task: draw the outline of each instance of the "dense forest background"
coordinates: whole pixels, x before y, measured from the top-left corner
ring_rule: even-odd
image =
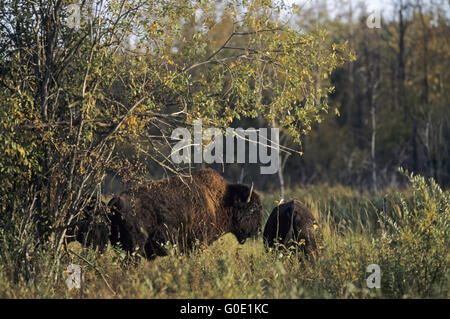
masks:
[[[346,42],[355,59],[338,68],[331,76],[319,79],[317,85],[325,83],[335,88],[328,98],[330,111],[321,122],[312,125],[310,133],[302,135],[300,148],[288,134],[281,134],[281,144],[291,150],[283,152],[280,157],[282,174],[275,177],[259,174],[259,164],[216,164],[212,166],[233,181],[250,183],[255,182],[258,188],[265,190],[283,188],[279,193],[284,194],[284,188],[300,184],[313,184],[317,183],[340,184],[374,191],[387,187],[398,187],[406,181],[397,171],[398,166],[433,179],[446,188],[450,182],[450,111],[448,86],[450,53],[449,21],[450,7],[447,1],[386,1],[370,7],[370,1],[331,1],[317,0],[312,3],[298,1],[296,11],[285,9],[281,15],[283,21],[302,32],[311,32],[320,27],[328,31],[327,42]],[[230,29],[231,17],[219,15],[217,23],[207,36],[210,45],[225,42]],[[271,127],[268,122],[259,117],[236,119],[228,126],[248,128]],[[149,162],[151,176],[158,178],[171,175],[156,162]],[[124,187],[113,172],[108,179],[107,191],[118,192]],[[201,18],[188,22],[185,33],[200,26],[203,22]],[[369,27],[368,23],[378,12],[379,27]]]
[[[401,166],[411,171],[435,178],[440,185],[448,186],[450,179],[450,143],[449,66],[450,60],[449,3],[445,1],[385,1],[376,5],[380,9],[381,27],[368,28],[367,19],[376,12],[367,8],[371,1],[337,1],[315,1],[311,8],[304,8],[298,16],[294,16],[291,21],[303,30],[312,30],[319,24],[326,27],[334,41],[347,40],[356,57],[355,61],[349,62],[332,74],[331,83],[335,90],[330,96],[329,104],[339,115],[332,110],[322,123],[313,125],[311,133],[303,138],[301,149],[303,156],[282,154],[282,159],[285,185],[316,183],[342,184],[365,189],[375,190],[386,187],[397,187],[405,181],[397,173],[397,168]],[[260,176],[263,184],[270,187],[279,187],[279,180],[269,176]],[[288,146],[293,146],[285,136],[282,140]],[[239,168],[232,177],[239,179]],[[257,173],[247,179],[258,179]]]
[[[279,127],[281,131],[280,173],[276,175],[259,175],[259,164],[212,164],[234,182],[256,183],[257,188],[266,190],[280,188],[281,198],[286,187],[314,183],[341,184],[374,191],[406,182],[397,172],[398,166],[434,179],[445,187],[450,183],[449,116],[449,4],[445,1],[397,0],[372,3],[364,1],[257,1],[253,2],[225,1],[193,2],[184,6],[178,0],[147,5],[143,0],[133,5],[124,1],[82,1],[78,19],[70,21],[70,1],[51,3],[39,13],[34,6],[16,1],[2,1],[2,70],[3,102],[16,104],[3,112],[5,137],[2,148],[6,156],[2,170],[6,181],[27,171],[29,180],[39,170],[46,170],[69,154],[53,157],[52,145],[37,145],[39,139],[54,138],[50,144],[58,144],[52,129],[65,136],[82,120],[90,124],[81,128],[94,130],[81,137],[93,140],[100,136],[95,145],[112,149],[106,140],[114,139],[114,153],[121,160],[112,165],[106,164],[100,169],[107,172],[106,179],[101,178],[104,192],[120,192],[128,182],[140,178],[155,179],[169,176],[177,170],[168,159],[169,149],[159,142],[170,134],[169,129],[185,125],[190,118],[203,117],[218,127]],[[288,35],[251,39],[253,31],[265,26],[271,27],[263,31],[291,30],[310,37],[300,54],[292,54],[295,43]],[[245,66],[237,52],[261,54],[262,50],[282,45],[287,59],[262,56]],[[116,20],[100,25],[101,15],[116,11],[124,13]],[[280,90],[282,78],[277,76],[280,67],[286,69],[291,88]],[[57,10],[59,16],[46,27],[43,23],[49,10]],[[105,110],[98,103],[112,103],[128,112]],[[137,104],[148,105],[161,118],[156,121]],[[131,177],[135,163],[145,164],[145,170]],[[81,145],[74,136],[65,151]],[[59,103],[51,116],[46,113],[50,103]],[[78,165],[73,156],[69,176]],[[30,136],[17,137],[17,128]],[[57,107],[71,106],[60,114]],[[91,145],[82,152],[95,153]],[[41,33],[37,39],[32,33],[39,29]],[[232,76],[230,81],[225,72],[226,67]],[[62,55],[58,48],[61,44],[65,48]],[[69,26],[75,22],[81,25],[76,28]],[[238,33],[239,28],[252,32]],[[222,63],[222,71],[214,65]],[[173,114],[186,116],[175,119]],[[41,183],[50,181],[44,176]]]
[[[322,181],[336,182],[348,185],[374,188],[397,185],[396,167],[403,166],[412,171],[434,178],[443,185],[448,185],[450,176],[450,135],[448,74],[450,59],[448,14],[449,2],[427,1],[403,1],[391,2],[389,6],[382,8],[382,27],[369,29],[365,26],[367,14],[363,2],[354,7],[350,6],[339,17],[331,19],[325,8],[318,12],[320,18],[327,21],[334,37],[349,39],[350,46],[355,51],[357,60],[336,72],[332,79],[336,93],[331,96],[331,102],[339,109],[340,117],[331,117],[321,125],[315,127],[311,136],[307,137],[304,144],[304,155],[297,165],[292,158],[287,164],[291,170],[297,168],[298,174],[296,179],[303,182]]]

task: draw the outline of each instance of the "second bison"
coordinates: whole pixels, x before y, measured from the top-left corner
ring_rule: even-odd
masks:
[[[108,205],[112,211],[111,222],[111,243],[121,243],[124,249],[129,252],[135,251],[148,258],[165,255],[164,244],[170,242],[184,252],[192,248],[196,242],[208,245],[223,234],[230,232],[234,234],[240,243],[244,243],[246,239],[260,232],[262,224],[262,205],[259,197],[250,187],[239,184],[228,184],[222,176],[212,169],[202,169],[193,173],[191,177],[183,178],[176,176],[170,178],[152,182],[146,186],[124,192],[118,197],[113,198]]]
[[[295,199],[294,200],[278,206],[274,208],[266,223],[263,234],[264,242],[267,247],[287,248],[292,247],[296,247],[307,256],[316,256],[318,252],[318,227],[312,213],[299,201]]]

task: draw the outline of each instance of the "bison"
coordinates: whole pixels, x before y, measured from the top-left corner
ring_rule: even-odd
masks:
[[[136,252],[149,259],[168,254],[163,245],[169,242],[177,247],[182,252],[186,252],[193,248],[196,242],[207,245],[211,243],[224,234],[230,232],[235,235],[239,243],[243,244],[247,238],[254,236],[261,231],[262,223],[262,206],[259,196],[249,186],[238,184],[229,184],[222,176],[212,169],[202,169],[195,172],[189,177],[184,178],[177,176],[152,182],[145,186],[131,189],[112,199],[108,204],[112,212],[111,221],[111,234],[110,239],[113,244],[120,243],[126,252]]]
[[[295,199],[291,201],[280,205],[274,208],[269,217],[266,223],[263,234],[263,238],[266,248],[273,247],[280,249],[285,248],[296,247],[307,256],[316,256],[318,252],[317,232],[318,227],[312,214],[300,201]]]

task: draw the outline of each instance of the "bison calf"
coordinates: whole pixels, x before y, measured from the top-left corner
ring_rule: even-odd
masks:
[[[228,184],[222,176],[212,169],[203,169],[193,172],[192,176],[183,178],[176,176],[166,179],[152,182],[147,186],[123,192],[120,196],[112,199],[109,204],[113,214],[111,218],[111,243],[121,243],[124,249],[129,252],[137,250],[140,254],[150,258],[167,254],[163,246],[167,241],[176,246],[183,252],[192,248],[196,241],[205,244],[209,244],[225,233],[232,232],[240,243],[244,243],[247,238],[255,235],[261,230],[262,222],[262,206],[259,196],[247,186],[238,184]]]
[[[266,248],[271,247],[283,248],[296,247],[308,256],[315,256],[318,252],[318,245],[316,236],[318,227],[312,214],[302,203],[295,199],[294,200],[278,206],[274,208],[269,217],[264,228],[263,237]]]

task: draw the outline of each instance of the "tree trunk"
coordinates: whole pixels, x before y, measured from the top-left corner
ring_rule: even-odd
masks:
[[[371,111],[370,109],[371,115],[372,128],[371,141],[371,150],[372,172],[372,189],[374,193],[377,192],[377,179],[376,168],[377,170],[376,163],[376,154],[375,150],[376,144],[376,111],[375,104],[371,102]]]
[[[278,177],[280,192],[280,198],[283,199],[284,199],[285,187],[283,173],[283,169],[282,160],[280,152],[278,154],[278,174],[277,172]],[[275,144],[278,145],[280,144],[279,136],[276,136],[274,140],[271,141],[271,145]],[[272,120],[272,127],[275,128],[277,127],[275,120]]]

